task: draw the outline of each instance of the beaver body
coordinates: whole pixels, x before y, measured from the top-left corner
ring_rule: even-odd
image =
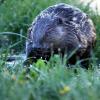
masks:
[[[75,7],[66,4],[60,3],[62,4],[59,4],[52,6],[49,7],[43,11],[36,17],[28,31],[28,39],[26,43],[26,50],[27,58],[31,58],[32,62],[33,62],[42,57],[42,59],[50,60],[49,59],[53,50],[53,54],[56,54],[60,51],[62,55],[66,54],[70,55],[72,51],[76,50],[75,54],[69,59],[69,63],[71,64],[75,64],[77,58],[80,60],[90,58],[91,56],[91,52],[93,48],[96,38],[95,30],[92,22],[90,18],[83,12],[79,9]],[[83,61],[81,64],[85,67],[89,68],[88,67],[89,61]]]

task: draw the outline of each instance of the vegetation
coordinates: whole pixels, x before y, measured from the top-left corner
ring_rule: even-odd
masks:
[[[0,0],[0,99],[3,100],[99,100],[100,98],[100,91],[99,93],[100,87],[100,27],[100,16],[97,12],[93,12],[89,7],[88,3],[85,7],[82,3],[81,5],[77,0],[55,0],[57,1],[51,0]],[[50,61],[45,64],[43,60],[40,59],[35,63],[28,69],[27,68],[23,68],[23,60],[20,60],[10,64],[6,62],[7,56],[9,56],[9,54],[24,52],[26,36],[27,36],[27,30],[30,25],[37,14],[42,10],[49,6],[55,4],[60,2],[64,2],[78,7],[88,14],[92,19],[94,23],[96,29],[97,37],[97,41],[95,49],[93,55],[93,62],[91,63],[92,67],[88,70],[82,69],[78,63],[71,68],[65,66],[65,59],[62,63],[60,58],[57,54],[53,57],[51,57]],[[29,70],[30,68],[30,72],[26,72]]]
[[[18,64],[15,66],[10,65],[6,67],[5,66],[5,65],[0,67],[0,89],[1,93],[0,94],[0,98],[3,100],[99,100],[100,96],[100,91],[99,93],[100,87],[100,68],[99,70],[95,64],[92,65],[95,67],[93,70],[87,70],[79,68],[77,64],[77,69],[71,68],[71,69],[66,67],[64,63],[62,65],[62,63],[59,57],[57,55],[52,58],[51,62],[48,62],[48,64],[45,64],[43,60],[38,60],[38,62],[30,67],[30,72],[28,73],[26,73],[26,69],[22,67],[22,63]],[[2,64],[1,61],[0,64]]]

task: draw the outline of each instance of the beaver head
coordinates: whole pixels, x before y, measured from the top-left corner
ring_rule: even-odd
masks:
[[[70,64],[75,64],[76,62],[76,58],[83,59],[90,57],[90,54],[93,46],[95,42],[96,36],[94,29],[93,23],[92,22],[86,14],[79,9],[69,5],[65,4],[56,4],[58,5],[51,6],[40,13],[33,22],[30,28],[29,29],[28,36],[28,40],[26,44],[26,51],[28,59],[30,57],[34,62],[37,59],[41,58],[49,60],[52,51],[55,54],[59,52],[59,49],[62,55],[65,53],[69,55],[72,51],[76,50],[76,52],[70,60],[69,59]]]

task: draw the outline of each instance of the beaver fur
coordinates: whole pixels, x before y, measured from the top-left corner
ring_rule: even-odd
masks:
[[[88,68],[89,62],[89,60],[84,60],[82,59],[86,59],[91,57],[91,52],[95,44],[96,36],[96,34],[94,26],[92,21],[88,16],[88,15],[83,12],[79,9],[75,7],[62,3],[55,5],[49,7],[41,12],[35,19],[29,29],[28,34],[28,39],[26,43],[26,54],[28,59],[30,58],[31,61],[34,62],[38,59],[40,58],[44,59],[49,60],[50,57],[52,52],[55,54],[59,53],[59,49],[62,55],[66,54],[69,55],[74,51],[76,50],[76,51],[68,60],[69,64],[75,64],[77,60],[82,60],[81,65],[86,68]]]

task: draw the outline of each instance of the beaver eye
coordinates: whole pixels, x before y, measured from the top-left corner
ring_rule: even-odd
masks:
[[[56,20],[57,24],[62,24],[63,22],[61,18],[57,18]]]

